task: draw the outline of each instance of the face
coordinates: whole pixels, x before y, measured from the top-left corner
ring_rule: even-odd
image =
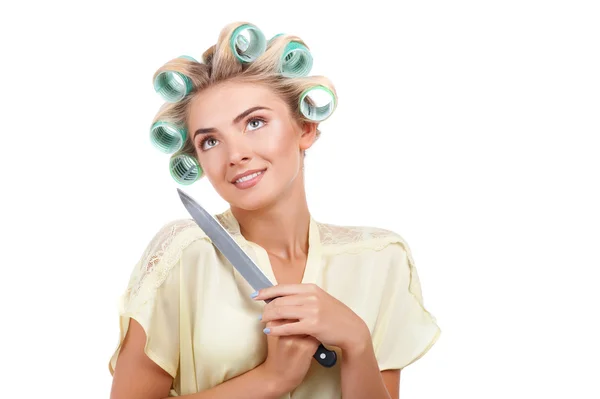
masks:
[[[233,82],[224,82],[199,92],[191,102],[188,123],[188,130],[193,141],[197,156],[204,173],[219,195],[233,207],[249,210],[255,210],[272,204],[279,199],[284,198],[302,183],[300,176],[302,169],[303,151],[311,146],[316,137],[316,124],[302,125],[296,121],[284,100],[268,87],[260,84]]]

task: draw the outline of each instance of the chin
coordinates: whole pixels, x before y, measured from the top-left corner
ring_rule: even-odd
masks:
[[[248,211],[254,211],[268,207],[273,204],[278,196],[274,193],[270,191],[260,190],[244,192],[235,188],[232,190],[226,190],[229,192],[221,194],[222,198],[230,204],[230,206]]]

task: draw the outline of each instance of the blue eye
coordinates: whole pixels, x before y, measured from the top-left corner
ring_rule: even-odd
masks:
[[[247,125],[249,129],[250,130],[254,130],[258,129],[263,126],[265,122],[262,119],[254,118],[248,121]]]
[[[201,149],[206,151],[206,150],[216,146],[217,141],[215,138],[211,137],[208,137],[200,143],[200,145]],[[211,143],[214,142],[214,144],[209,144],[210,143]],[[207,145],[208,143],[208,148],[207,149]]]

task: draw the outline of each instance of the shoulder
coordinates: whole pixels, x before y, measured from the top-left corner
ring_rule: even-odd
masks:
[[[155,231],[138,260],[131,273],[125,296],[125,300],[130,300],[142,291],[150,293],[158,289],[171,274],[172,269],[176,266],[183,253],[196,242],[211,243],[202,229],[197,225],[193,219],[175,219],[164,223]]]
[[[147,246],[142,257],[146,259],[145,263],[155,261],[163,258],[165,253],[169,252],[169,250],[181,250],[195,241],[205,239],[209,239],[205,233],[197,224],[193,219],[175,219],[167,222],[159,227],[150,241]]]
[[[347,253],[378,252],[384,251],[393,253],[399,256],[410,254],[410,249],[407,242],[402,235],[395,231],[383,228],[372,226],[361,226],[339,225],[319,222],[318,224],[321,243],[324,251],[330,253]]]
[[[386,292],[410,285],[416,291],[416,269],[410,246],[404,236],[393,230],[372,226],[353,226],[318,223],[321,241],[321,252],[327,257],[329,264],[329,270],[335,273],[347,273],[347,270],[352,270],[351,276],[346,279],[356,279],[369,280],[374,287],[373,291],[382,290]],[[377,296],[370,296],[371,300],[376,300]]]

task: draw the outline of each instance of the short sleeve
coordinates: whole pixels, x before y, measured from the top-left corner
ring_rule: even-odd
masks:
[[[418,274],[408,245],[401,239],[400,242],[392,244],[388,249],[385,261],[389,266],[387,280],[381,302],[379,316],[373,332],[373,343],[375,352],[381,371],[389,369],[401,369],[411,364],[425,355],[437,340],[441,332],[434,317],[424,306],[421,286]]]
[[[109,362],[109,370],[113,375],[116,366],[120,350],[128,329],[130,319],[134,319],[143,327],[147,338],[145,348],[145,352],[150,359],[175,378],[177,373],[179,362],[179,322],[180,302],[179,298],[180,286],[180,261],[181,249],[186,243],[181,240],[185,229],[194,226],[186,222],[176,221],[164,225],[152,239],[132,271],[127,288],[120,299],[119,308],[119,323],[120,329],[118,345]]]

